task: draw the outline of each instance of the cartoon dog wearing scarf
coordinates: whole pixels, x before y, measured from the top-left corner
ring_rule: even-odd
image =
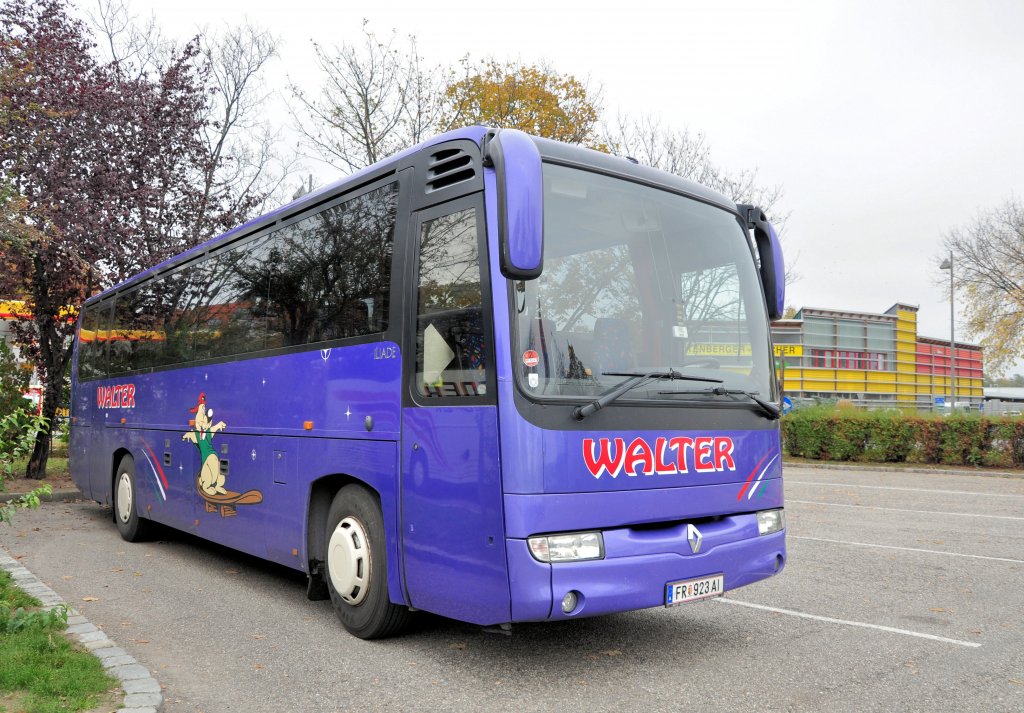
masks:
[[[225,475],[221,472],[219,459],[212,444],[214,434],[226,428],[225,422],[221,421],[213,424],[213,409],[207,407],[205,392],[201,392],[195,407],[188,410],[195,415],[190,425],[194,425],[192,430],[182,435],[182,440],[192,442],[199,451],[201,464],[196,481],[198,494],[205,500],[207,512],[220,512],[221,517],[229,517],[237,514],[236,505],[259,504],[262,500],[262,493],[256,490],[251,490],[241,493],[225,490]]]

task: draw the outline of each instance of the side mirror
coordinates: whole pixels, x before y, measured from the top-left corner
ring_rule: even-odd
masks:
[[[770,319],[779,319],[785,310],[785,269],[780,241],[774,229],[761,209],[750,205],[738,205],[737,207],[748,229],[753,230],[755,243],[760,263],[760,274]]]
[[[488,131],[484,138],[482,149],[484,166],[495,169],[496,180],[501,274],[514,280],[528,280],[537,278],[543,270],[543,184],[540,154],[532,140],[526,133],[516,130],[506,129]]]

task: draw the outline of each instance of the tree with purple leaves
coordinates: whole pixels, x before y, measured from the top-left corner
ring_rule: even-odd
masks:
[[[208,63],[202,61],[198,39],[141,66],[124,59],[98,61],[91,31],[69,12],[66,0],[7,0],[0,9],[0,176],[15,198],[6,202],[12,211],[0,226],[0,296],[25,298],[31,317],[12,325],[17,341],[33,361],[45,385],[42,413],[51,425],[64,396],[64,375],[68,373],[77,308],[87,297],[161,261],[245,219],[263,196],[254,195],[239,203],[229,191],[211,190],[208,179],[219,167],[202,139],[209,124]],[[28,477],[44,477],[53,426],[38,433],[27,471]]]

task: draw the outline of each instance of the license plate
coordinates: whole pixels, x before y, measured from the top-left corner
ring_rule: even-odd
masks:
[[[665,605],[670,606],[724,594],[724,577],[722,573],[698,578],[666,583]]]

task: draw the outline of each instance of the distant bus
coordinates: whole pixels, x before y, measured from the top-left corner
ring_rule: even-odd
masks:
[[[304,572],[310,598],[330,598],[344,628],[362,639],[394,635],[416,609],[495,628],[518,622],[568,619],[699,600],[772,576],[782,569],[786,558],[777,387],[767,321],[783,311],[783,265],[777,237],[762,212],[683,179],[619,158],[513,131],[473,127],[442,135],[213,239],[88,300],[81,311],[73,361],[70,470],[82,493],[111,508],[123,539],[136,541],[156,522]]]

